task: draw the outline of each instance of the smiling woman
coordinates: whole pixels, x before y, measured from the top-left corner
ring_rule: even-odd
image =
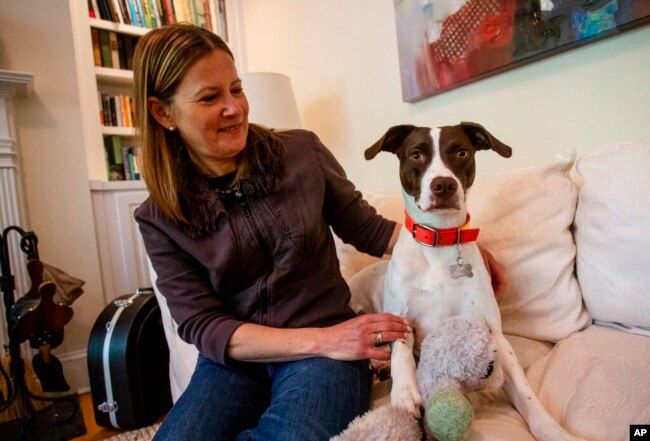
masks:
[[[371,373],[367,358],[388,359],[386,348],[376,344],[378,334],[385,345],[412,332],[404,319],[390,314],[368,314],[356,317],[349,305],[350,291],[340,272],[332,232],[362,251],[379,257],[390,249],[397,225],[377,215],[351,183],[334,157],[313,133],[301,130],[277,131],[248,122],[249,105],[230,51],[219,37],[195,26],[173,25],[150,31],[140,39],[133,58],[136,111],[141,147],[141,171],[151,196],[134,212],[149,257],[157,276],[157,287],[165,299],[182,339],[196,346],[200,355],[192,379],[157,432],[156,439],[228,440],[260,438],[287,441],[328,439],[343,430],[351,420],[368,408]]]

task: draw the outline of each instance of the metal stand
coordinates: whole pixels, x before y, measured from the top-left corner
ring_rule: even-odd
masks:
[[[79,409],[76,395],[53,398],[38,396],[29,391],[25,379],[25,363],[21,356],[20,343],[14,334],[13,319],[11,313],[14,303],[15,279],[11,272],[7,237],[12,230],[21,236],[20,248],[27,256],[28,260],[39,259],[37,245],[38,239],[34,232],[26,232],[17,226],[9,226],[3,230],[0,236],[0,290],[2,291],[9,338],[8,350],[10,355],[10,368],[8,374],[0,362],[0,372],[7,385],[7,398],[0,397],[0,413],[6,410],[16,401],[19,405],[19,426],[16,440],[27,440],[28,436],[26,428],[35,413],[31,407],[30,399],[57,402],[66,401],[71,403],[72,407],[71,413],[63,418],[58,414],[57,424],[70,420],[75,417]]]

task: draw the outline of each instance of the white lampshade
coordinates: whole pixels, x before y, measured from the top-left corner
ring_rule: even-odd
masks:
[[[249,102],[249,122],[256,123],[275,129],[293,129],[302,128],[300,117],[289,77],[280,73],[264,72],[250,72],[240,74],[244,91]]]

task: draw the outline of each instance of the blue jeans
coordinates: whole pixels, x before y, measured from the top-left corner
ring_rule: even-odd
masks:
[[[371,376],[367,360],[346,362],[323,358],[310,358],[298,361],[277,363],[236,363],[231,366],[220,365],[201,355],[189,386],[173,407],[155,436],[154,441],[172,440],[177,441],[221,440],[226,441],[308,441],[327,440],[344,430],[352,419],[366,411],[369,404]]]

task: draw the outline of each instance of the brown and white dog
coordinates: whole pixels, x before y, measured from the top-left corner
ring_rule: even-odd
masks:
[[[438,128],[430,128],[401,125],[390,128],[382,138],[364,152],[366,159],[372,159],[381,151],[393,152],[400,161],[399,173],[406,210],[406,219],[385,274],[383,284],[383,310],[409,319],[415,335],[410,341],[398,340],[392,344],[391,367],[392,384],[391,403],[405,408],[418,417],[422,403],[416,379],[416,367],[413,351],[417,352],[423,337],[441,325],[445,319],[455,316],[486,320],[497,350],[497,361],[504,373],[504,388],[511,401],[527,422],[536,440],[557,441],[578,440],[562,429],[545,410],[531,388],[509,342],[503,336],[499,309],[493,291],[490,278],[475,240],[479,230],[465,228],[469,218],[466,205],[467,192],[475,179],[475,153],[480,150],[492,150],[505,157],[511,157],[511,148],[499,141],[479,124],[464,122],[458,125]]]

